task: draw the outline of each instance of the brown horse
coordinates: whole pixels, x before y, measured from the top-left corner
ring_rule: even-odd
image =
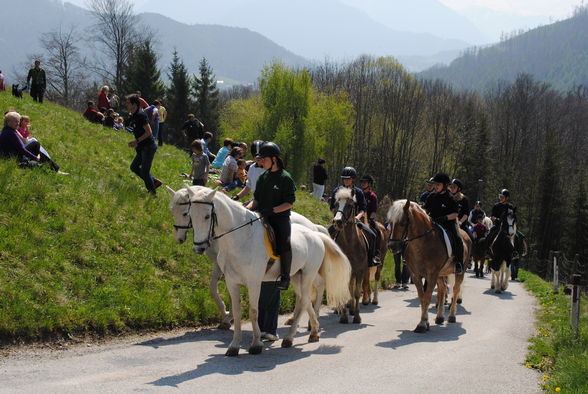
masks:
[[[472,258],[474,262],[474,266],[475,276],[482,278],[484,277],[484,264],[486,256],[487,249],[486,244],[486,238],[485,237],[476,240],[473,244],[472,249]]]
[[[368,252],[362,231],[355,222],[356,208],[356,199],[354,189],[341,188],[335,195],[335,205],[336,211],[333,220],[333,227],[336,233],[332,234],[335,241],[343,251],[350,261],[352,270],[349,286],[351,297],[349,306],[354,316],[353,323],[361,323],[359,311],[359,305],[364,278],[369,275],[368,264]],[[348,323],[348,315],[347,308],[342,308],[340,319],[340,323]]]
[[[453,293],[448,320],[451,324],[456,321],[457,304],[460,299],[461,287],[465,274],[455,274],[455,267],[447,252],[438,229],[433,223],[425,211],[416,203],[407,200],[394,201],[388,213],[388,221],[391,227],[390,233],[389,246],[392,253],[402,252],[411,273],[412,280],[416,287],[421,307],[421,319],[414,331],[418,333],[426,332],[429,328],[428,317],[428,310],[435,284],[438,286],[436,323],[441,325],[444,321],[444,301],[447,290],[452,287]],[[471,241],[465,231],[459,230],[464,246],[464,267],[469,258],[471,247]]]
[[[389,236],[385,227],[380,222],[376,222],[381,235],[380,240],[380,256],[382,264],[376,267],[369,267],[364,277],[363,286],[363,296],[362,301],[363,305],[368,305],[370,302],[374,305],[378,305],[378,292],[381,278],[381,274],[384,264],[384,262],[388,248],[387,247],[387,240]],[[371,297],[371,280],[375,280],[375,285],[373,291],[373,300]]]

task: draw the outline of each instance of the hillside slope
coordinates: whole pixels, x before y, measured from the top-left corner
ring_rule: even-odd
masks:
[[[47,336],[93,332],[103,332],[200,324],[213,321],[216,316],[216,309],[209,295],[208,284],[211,265],[207,258],[193,254],[190,242],[179,246],[173,239],[173,222],[169,208],[170,196],[163,190],[154,198],[148,196],[141,182],[128,168],[135,152],[125,145],[132,137],[125,132],[116,132],[86,122],[81,115],[50,103],[34,104],[28,97],[18,101],[6,93],[0,93],[0,108],[3,112],[10,108],[32,117],[32,135],[37,137],[69,176],[58,175],[45,168],[29,170],[18,169],[15,161],[0,159],[0,313],[0,341],[41,338]],[[171,146],[164,146],[157,151],[152,173],[177,190],[184,185],[178,174],[189,171],[188,155]],[[312,199],[308,193],[299,192],[296,210],[318,221],[330,220],[331,215],[327,206]],[[285,297],[284,309],[292,306],[291,294]]]
[[[501,81],[513,82],[520,73],[532,74],[538,80],[550,83],[557,89],[566,90],[578,85],[588,86],[588,16],[587,6],[570,19],[534,29],[489,47],[469,51],[452,62],[449,66],[432,68],[419,74],[422,78],[438,78],[449,82],[459,89],[471,89],[484,90]]]

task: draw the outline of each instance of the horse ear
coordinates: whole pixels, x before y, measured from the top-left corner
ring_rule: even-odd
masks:
[[[191,188],[193,187],[189,187],[185,188],[187,189],[189,197],[192,198],[195,196],[195,191]]]
[[[406,203],[403,208],[406,211],[408,211],[410,207],[410,201],[407,197],[406,202]]]
[[[210,202],[214,199],[215,195],[217,192],[216,188],[215,190],[213,190],[206,196],[206,200]]]
[[[175,194],[176,192],[170,187],[166,185],[166,188],[168,192],[169,192],[172,197],[176,195]]]

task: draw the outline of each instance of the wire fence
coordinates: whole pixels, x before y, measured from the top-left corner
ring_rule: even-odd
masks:
[[[553,282],[556,277],[559,283],[564,286],[571,284],[574,275],[579,275],[583,284],[588,284],[588,269],[586,259],[576,254],[576,255],[570,258],[560,251],[551,251],[548,257],[543,259],[539,258],[536,251],[532,251],[531,253],[521,259],[521,268],[534,273],[549,282]],[[584,287],[585,292],[588,287]]]

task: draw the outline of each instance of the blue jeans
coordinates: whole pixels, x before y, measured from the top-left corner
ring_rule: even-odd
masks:
[[[129,168],[142,179],[143,179],[147,190],[153,192],[155,191],[154,184],[155,178],[150,173],[153,160],[157,149],[157,145],[153,139],[150,139],[149,143],[144,146],[138,147],[136,149],[136,155]]]
[[[159,123],[158,138],[158,145],[161,146],[162,146],[165,138],[164,134],[165,130],[165,123]]]

